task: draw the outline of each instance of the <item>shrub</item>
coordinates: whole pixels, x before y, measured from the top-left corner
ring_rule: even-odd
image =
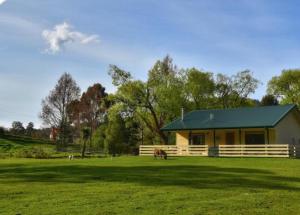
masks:
[[[0,138],[2,135],[3,137],[5,133],[5,129],[2,127],[0,127]]]
[[[37,148],[31,147],[33,148],[26,148],[16,151],[15,156],[15,157],[22,158],[28,158],[45,159],[50,158],[50,156],[46,151],[41,148]]]

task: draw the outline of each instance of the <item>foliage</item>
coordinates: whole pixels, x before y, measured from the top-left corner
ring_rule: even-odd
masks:
[[[104,123],[107,109],[109,106],[107,99],[107,94],[104,87],[98,83],[92,86],[88,87],[87,91],[82,94],[80,100],[73,100],[68,107],[69,113],[69,117],[73,123],[77,131],[74,137],[79,137],[78,133],[79,133],[82,126],[90,128],[89,148],[91,148],[94,141],[93,139],[95,130],[103,123]]]
[[[46,159],[50,158],[50,155],[41,147],[34,147],[30,148],[24,148],[16,151],[14,155],[15,157],[22,158],[31,158],[42,159]]]
[[[194,68],[186,70],[186,79],[185,87],[186,95],[190,104],[190,108],[194,110],[195,109],[205,109],[209,108],[213,106],[215,88],[215,84],[212,73],[199,71],[198,69]]]
[[[108,117],[108,123],[105,134],[104,147],[105,152],[114,156],[115,156],[122,153],[124,148],[128,142],[128,134],[127,130],[125,126],[125,122],[121,115],[120,111],[119,106],[114,106],[109,110]]]
[[[4,136],[5,132],[5,128],[4,127],[0,127],[0,137],[3,136]]]
[[[109,71],[108,74],[112,77],[112,81],[113,85],[118,86],[125,84],[127,82],[132,79],[132,77],[130,73],[125,71],[121,69],[115,65],[110,65]]]
[[[180,108],[185,104],[184,100],[185,100],[183,88],[183,83],[180,74],[175,65],[172,64],[172,59],[168,56],[161,61],[157,61],[148,74],[148,80],[145,82],[138,80],[127,79],[123,84],[119,85],[115,97],[117,103],[120,103],[125,106],[128,112],[135,115],[139,122],[144,124],[147,128],[157,135],[163,143],[167,143],[167,137],[165,133],[160,130],[165,124],[167,122],[177,117],[180,112]],[[111,71],[112,78],[116,77],[119,71]]]
[[[106,137],[106,133],[105,133],[107,128],[107,124],[101,124],[95,131],[93,134],[92,141],[92,148],[93,148],[98,151],[101,152],[99,151],[104,151],[104,142]]]
[[[82,138],[83,144],[81,153],[81,157],[83,158],[85,157],[85,153],[86,149],[87,141],[90,140],[91,135],[91,131],[90,128],[86,127],[82,129]]]
[[[296,69],[294,70],[283,70],[280,76],[275,76],[269,81],[268,86],[268,90],[267,88],[268,93],[274,95],[280,99],[280,103],[285,104],[295,104],[299,106],[300,106],[300,70]]]
[[[216,92],[218,101],[218,105],[221,105],[222,108],[230,108],[243,106],[247,106],[249,105],[248,100],[248,96],[255,92],[255,91],[260,83],[258,79],[254,78],[252,73],[248,70],[247,70],[240,72],[235,75],[231,76],[228,76],[223,74],[219,74],[217,75],[216,86]]]
[[[23,127],[23,123],[19,121],[14,121],[12,124],[11,132],[16,135],[21,135],[25,133],[25,128]]]
[[[268,94],[264,96],[263,96],[260,103],[261,106],[271,106],[278,105],[279,103],[279,102],[275,96],[273,95]]]
[[[34,131],[34,123],[33,122],[29,122],[26,128],[26,135],[28,136],[32,136],[32,135]]]
[[[69,139],[70,135],[70,121],[68,115],[68,105],[73,101],[79,98],[80,89],[70,74],[64,73],[60,78],[54,89],[50,93],[42,102],[42,111],[40,115],[41,118],[46,125],[50,125],[52,127],[59,128],[59,136],[60,144],[64,145],[71,140]]]

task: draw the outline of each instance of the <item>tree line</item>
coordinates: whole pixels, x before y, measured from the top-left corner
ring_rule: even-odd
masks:
[[[0,138],[1,136],[10,135],[19,136],[23,136],[36,139],[41,139],[48,140],[50,131],[50,128],[35,128],[34,124],[33,122],[29,122],[25,127],[21,121],[13,121],[11,125],[11,128],[9,129],[2,127],[0,127]]]
[[[70,143],[81,143],[83,147],[83,156],[86,149],[90,150],[94,149],[113,155],[124,153],[135,153],[139,144],[168,144],[174,142],[174,134],[166,133],[161,131],[162,127],[179,116],[182,107],[186,112],[197,109],[228,108],[267,105],[275,105],[289,103],[300,104],[300,70],[284,70],[280,76],[273,77],[268,84],[267,94],[259,101],[250,97],[257,89],[261,83],[258,79],[254,77],[252,72],[248,70],[241,71],[231,76],[224,74],[216,74],[194,68],[178,68],[173,62],[171,57],[167,56],[161,60],[158,60],[148,72],[147,80],[135,79],[130,72],[124,70],[115,65],[110,65],[108,73],[111,77],[113,85],[117,88],[115,93],[108,94],[104,86],[99,83],[94,84],[81,94],[81,90],[70,74],[64,73],[54,88],[42,102],[42,110],[40,116],[44,123],[59,130],[57,145],[63,147]]]

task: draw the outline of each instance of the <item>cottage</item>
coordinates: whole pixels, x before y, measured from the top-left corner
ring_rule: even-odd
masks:
[[[186,114],[162,128],[163,131],[176,133],[176,143],[175,148],[172,148],[172,153],[176,155],[209,155],[210,150],[217,151],[217,155],[232,156],[288,156],[290,147],[300,144],[300,113],[295,105],[283,105],[281,106],[275,106],[253,107],[227,109],[199,110],[193,111]]]

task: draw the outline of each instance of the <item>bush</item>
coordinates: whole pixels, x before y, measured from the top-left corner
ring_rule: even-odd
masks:
[[[2,135],[3,137],[5,133],[5,129],[2,127],[0,127],[0,138]]]
[[[30,158],[41,159],[45,159],[50,158],[50,155],[45,151],[41,148],[37,148],[31,147],[33,148],[26,148],[16,151],[15,156],[15,157],[22,158]]]

